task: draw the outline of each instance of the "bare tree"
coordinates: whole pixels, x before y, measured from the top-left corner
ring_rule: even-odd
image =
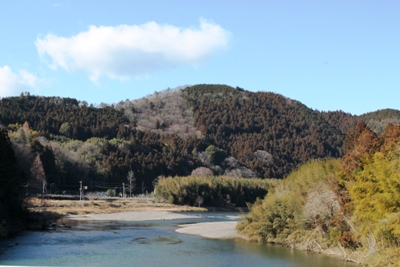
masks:
[[[167,89],[163,91],[155,93],[146,97],[130,102],[127,99],[123,105],[124,107],[128,107],[124,109],[125,116],[134,124],[137,129],[145,131],[150,131],[160,133],[175,133],[181,136],[192,136],[196,134],[197,130],[194,126],[193,111],[184,98],[182,89],[186,88],[188,86],[183,86],[175,89]]]
[[[195,202],[198,206],[199,208],[204,202],[204,198],[202,196],[198,195],[195,201]]]
[[[141,185],[142,190],[142,194],[143,196],[146,188],[144,184],[144,181],[142,181],[142,187]]]
[[[192,171],[191,176],[207,177],[214,176],[214,174],[212,170],[208,168],[204,167],[200,167],[196,168],[196,169]]]
[[[133,189],[136,185],[136,179],[134,175],[134,173],[131,169],[128,173],[127,178],[129,185],[129,189],[130,197],[132,197],[132,191]]]

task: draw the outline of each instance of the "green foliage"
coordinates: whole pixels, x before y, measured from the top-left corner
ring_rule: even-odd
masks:
[[[227,156],[226,152],[223,150],[218,148],[213,145],[211,145],[207,147],[205,151],[209,154],[210,158],[212,164],[217,165],[219,165]]]
[[[116,191],[113,189],[108,189],[106,192],[107,196],[111,197],[115,197],[116,195]]]
[[[254,240],[261,242],[270,242],[286,244],[292,246],[301,244],[304,240],[304,234],[308,231],[312,233],[313,229],[318,229],[321,237],[326,244],[329,235],[327,228],[328,223],[333,219],[338,211],[338,209],[334,209],[337,205],[334,198],[331,196],[332,192],[329,185],[332,181],[337,179],[336,174],[339,170],[341,161],[332,159],[323,161],[314,161],[304,164],[297,170],[293,172],[284,180],[280,181],[275,185],[274,190],[267,195],[263,200],[256,203],[252,206],[251,211],[238,226],[238,230],[243,234]]]
[[[267,193],[271,185],[270,181],[266,180],[258,179],[232,178],[226,177],[191,177],[174,177],[162,178],[156,186],[155,191],[157,196],[160,196],[171,203],[182,205],[199,205],[200,200],[199,195],[201,198],[201,205],[218,207],[235,206],[244,207],[248,203],[252,203],[258,198],[264,197]]]
[[[16,133],[15,136],[15,138],[16,142],[21,143],[27,143],[28,140],[24,130],[21,128],[19,128]]]
[[[61,125],[59,131],[62,135],[67,137],[71,137],[72,133],[72,129],[71,125],[67,122],[66,122],[62,124]]]
[[[394,147],[385,155],[380,152],[375,153],[372,158],[364,162],[363,169],[356,174],[354,183],[349,184],[348,187],[354,206],[354,216],[357,222],[359,233],[363,238],[365,243],[367,237],[373,236],[378,240],[380,245],[386,247],[400,244],[400,148],[400,143]]]

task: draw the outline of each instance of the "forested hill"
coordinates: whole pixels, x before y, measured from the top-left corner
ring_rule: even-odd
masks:
[[[124,182],[129,170],[134,170],[138,183],[148,188],[152,187],[152,182],[159,176],[183,176],[192,174],[282,178],[299,165],[312,158],[339,157],[343,155],[343,145],[347,131],[355,128],[359,119],[364,119],[378,127],[370,127],[379,131],[389,122],[400,122],[400,111],[390,110],[379,111],[360,116],[356,116],[339,111],[333,112],[321,112],[310,109],[298,101],[270,92],[252,92],[223,85],[197,85],[154,93],[142,99],[122,101],[113,105],[102,104],[97,107],[69,98],[32,96],[24,93],[19,97],[4,98],[0,100],[0,122],[8,128],[19,162],[24,162],[25,173],[29,173],[35,159],[39,154],[40,164],[44,165],[43,175],[49,182],[57,184],[75,183],[81,179],[108,182]]]
[[[281,177],[286,175],[295,167],[311,158],[336,157],[341,156],[344,136],[339,130],[326,122],[320,115],[299,102],[284,97],[278,94],[261,92],[253,93],[231,88],[227,86],[218,86],[198,85],[185,89],[188,101],[193,107],[194,116],[196,128],[200,130],[213,144],[226,151],[240,162],[265,177]]]
[[[47,137],[51,134],[56,135],[63,135],[70,138],[80,140],[86,140],[92,137],[101,137],[112,138],[116,137],[119,127],[129,123],[122,113],[111,107],[96,108],[88,107],[86,103],[77,101],[76,99],[55,97],[38,97],[27,94],[17,97],[3,98],[0,102],[0,120],[3,125],[13,126],[9,124],[23,124],[25,121],[29,123],[30,127]]]
[[[342,111],[336,111],[320,112],[321,116],[330,124],[335,127],[339,129],[342,133],[347,134],[349,130],[353,130],[358,121],[360,120],[364,121],[369,128],[375,132],[379,134],[383,133],[386,127],[390,123],[394,125],[400,124],[400,111],[392,109],[384,109],[376,111],[367,113],[360,116],[353,115]]]

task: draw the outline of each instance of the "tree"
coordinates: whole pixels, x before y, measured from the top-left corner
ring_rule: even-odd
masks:
[[[25,191],[23,185],[25,181],[19,170],[18,163],[8,135],[7,129],[0,124],[0,222],[1,220],[0,229],[0,237],[7,236],[11,233],[14,226],[19,224],[22,217],[22,206],[24,193]]]
[[[37,152],[40,156],[41,163],[43,167],[46,181],[50,184],[53,183],[58,183],[59,185],[59,178],[57,174],[57,169],[55,161],[55,156],[52,147],[49,145],[42,145],[41,141],[40,140],[45,143],[45,139],[35,139],[32,143],[31,147],[33,151]]]
[[[27,143],[27,137],[25,131],[24,132],[23,128],[19,128],[16,133],[15,135],[15,139],[17,143],[19,143],[23,144]]]
[[[379,243],[384,246],[389,246],[399,244],[400,240],[400,228],[399,223],[400,217],[399,213],[400,199],[400,175],[399,171],[400,161],[400,144],[386,155],[380,152],[375,153],[373,158],[365,161],[362,171],[356,173],[354,183],[348,186],[354,205],[354,215],[358,222],[363,238],[366,239],[374,236]]]
[[[223,161],[227,156],[226,152],[221,149],[220,149],[213,145],[211,145],[207,147],[206,152],[210,157],[211,162],[215,165],[217,165]]]
[[[191,176],[205,177],[209,177],[214,176],[214,174],[212,170],[208,168],[204,167],[200,167],[196,168],[196,169],[192,171]]]
[[[22,128],[25,133],[25,135],[27,139],[27,141],[31,141],[31,131],[29,125],[30,124],[26,121],[25,121],[22,127]]]
[[[72,128],[68,122],[66,122],[61,125],[59,130],[60,134],[61,134],[67,137],[71,137],[72,132]]]
[[[130,195],[131,198],[132,196],[132,190],[135,188],[136,184],[136,179],[134,175],[134,173],[131,169],[128,173],[127,178],[129,184],[128,187]]]
[[[198,206],[199,208],[204,202],[204,198],[203,197],[199,195],[199,197],[198,195],[195,201],[195,202]]]
[[[39,154],[38,154],[35,159],[31,167],[31,173],[34,179],[41,182],[42,184],[42,192],[43,196],[47,191],[46,186],[47,185],[45,172],[43,166],[41,159]]]

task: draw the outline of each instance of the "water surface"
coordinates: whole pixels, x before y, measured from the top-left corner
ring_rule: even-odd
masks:
[[[75,223],[71,228],[58,228],[52,231],[34,232],[25,232],[18,236],[0,243],[0,264],[5,265],[40,266],[184,266],[255,266],[268,266],[291,267],[298,266],[317,267],[356,266],[352,264],[343,262],[336,258],[328,256],[283,248],[279,246],[258,244],[239,239],[231,240],[220,240],[208,239],[196,236],[175,233],[178,224],[211,221],[231,220],[230,214],[200,214],[196,219],[183,219],[167,221],[123,222],[119,221],[107,222],[92,221]]]

